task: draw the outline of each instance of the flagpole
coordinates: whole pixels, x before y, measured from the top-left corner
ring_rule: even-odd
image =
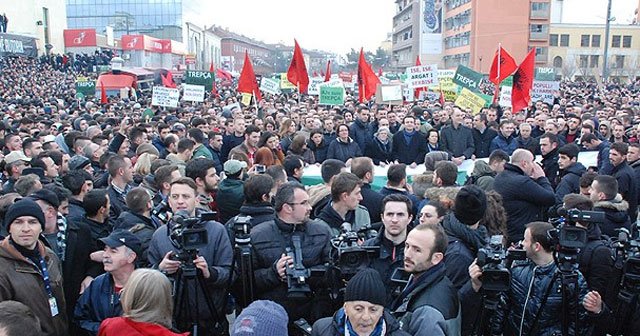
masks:
[[[495,79],[499,79],[500,78],[501,58],[501,44],[499,41],[498,48],[498,52],[497,67],[498,65],[497,74],[497,78]]]

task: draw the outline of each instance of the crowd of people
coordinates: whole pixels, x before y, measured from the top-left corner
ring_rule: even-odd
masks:
[[[133,99],[110,97],[105,105],[97,98],[75,99],[75,78],[107,55],[69,60],[3,57],[0,75],[0,167],[2,171],[0,269],[0,330],[12,335],[173,335],[193,333],[200,335],[458,335],[560,335],[566,329],[572,335],[635,334],[637,303],[629,307],[628,331],[615,330],[620,312],[615,284],[620,282],[606,237],[617,237],[621,229],[636,237],[640,166],[640,82],[609,85],[564,81],[552,104],[536,100],[523,112],[491,105],[476,115],[449,102],[408,101],[400,105],[361,103],[349,92],[343,106],[325,107],[312,96],[293,94],[269,95],[253,106],[241,106],[235,86],[222,86],[202,103],[181,102],[177,109],[158,108],[143,91]],[[498,246],[523,249],[527,259],[512,263],[506,289],[493,294],[496,304],[485,314],[489,292],[477,254],[498,234]],[[587,245],[577,252],[574,285],[564,292],[550,218],[562,217],[586,233]],[[356,246],[366,252],[365,262],[347,272],[335,251],[350,233],[358,236]],[[567,210],[604,212],[604,220],[598,223],[567,216]],[[251,262],[242,264],[238,227],[249,237]],[[304,168],[318,165],[323,183],[308,185]],[[459,183],[460,166],[467,160],[474,160],[465,182]],[[327,264],[340,271],[338,285],[327,281]],[[581,157],[587,150],[597,153],[596,165],[588,165]],[[386,172],[384,186],[374,185],[378,165]],[[195,249],[184,248],[192,239],[206,241]],[[569,322],[562,318],[565,305],[576,318]],[[292,276],[294,269],[310,271],[308,278]],[[419,165],[425,167],[423,174],[406,175]],[[251,277],[241,271],[250,265]],[[316,277],[312,269],[325,269]]]

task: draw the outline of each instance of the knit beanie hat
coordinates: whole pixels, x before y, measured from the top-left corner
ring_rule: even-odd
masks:
[[[40,222],[43,232],[45,228],[45,221],[44,214],[42,210],[38,204],[34,201],[29,199],[23,199],[16,202],[9,207],[6,213],[4,221],[8,233],[10,226],[14,220],[20,217],[25,216],[31,216],[36,218]]]
[[[274,302],[266,300],[258,300],[253,302],[238,315],[233,324],[230,336],[269,335],[288,335],[288,315],[284,308],[278,304]]]
[[[366,301],[375,304],[384,306],[386,303],[386,290],[383,282],[378,272],[372,269],[364,269],[360,271],[347,283],[345,293],[344,300],[345,302],[354,301]]]
[[[458,193],[455,200],[454,210],[454,214],[457,219],[464,224],[469,225],[473,225],[483,218],[487,208],[487,201],[485,192],[481,189],[474,185],[470,185],[462,188]]]

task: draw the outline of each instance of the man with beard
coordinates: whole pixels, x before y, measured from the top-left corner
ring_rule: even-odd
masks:
[[[211,194],[215,190],[219,180],[213,161],[211,159],[201,158],[190,160],[185,169],[185,175],[195,181],[197,188],[197,208],[206,212],[212,211],[211,204],[214,200]]]
[[[404,271],[411,275],[407,285],[401,294],[394,302],[392,306],[393,315],[400,321],[403,330],[413,335],[460,335],[461,315],[457,291],[447,276],[444,264],[444,256],[447,246],[447,237],[442,227],[438,225],[420,224],[409,233],[405,243],[404,258]]]
[[[229,153],[229,158],[240,159],[244,160],[245,158],[249,160],[246,162],[249,167],[253,165],[254,158],[255,152],[258,150],[257,145],[260,139],[260,129],[255,126],[251,125],[246,128],[244,137],[245,139],[242,143],[232,149]]]
[[[332,308],[327,294],[323,290],[324,285],[322,281],[309,281],[311,295],[300,298],[288,297],[286,268],[293,266],[294,260],[286,254],[288,248],[292,250],[299,244],[304,260],[297,260],[308,268],[325,264],[329,259],[331,232],[328,226],[315,221],[310,221],[309,216],[312,208],[309,202],[309,196],[302,185],[294,182],[289,182],[282,185],[278,190],[275,196],[276,219],[259,224],[251,230],[251,240],[254,258],[255,289],[256,299],[271,300],[283,306],[288,313],[290,323],[304,317],[311,324],[318,319],[330,315]]]
[[[549,133],[545,133],[539,138],[540,151],[542,155],[542,166],[545,176],[547,177],[553,188],[555,188],[555,182],[558,175],[559,166],[558,161],[559,154],[558,153],[558,138],[553,134]]]

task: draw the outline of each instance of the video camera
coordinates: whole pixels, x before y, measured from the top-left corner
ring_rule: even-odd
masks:
[[[293,260],[293,265],[285,267],[287,279],[288,291],[288,296],[293,298],[308,297],[312,292],[307,280],[311,275],[311,271],[304,266],[302,262],[302,253],[300,236],[295,235],[292,236],[293,250],[290,248],[286,248],[286,255]]]
[[[197,269],[192,261],[197,258],[198,250],[208,244],[208,234],[206,229],[202,225],[207,221],[215,219],[215,213],[203,213],[199,216],[190,218],[190,214],[185,211],[178,211],[172,218],[169,224],[169,233],[171,242],[179,251],[172,256],[172,260],[181,261],[181,269],[185,277],[197,275]]]
[[[573,209],[567,210],[561,207],[557,212],[561,217],[550,220],[550,223],[555,226],[555,229],[549,231],[547,234],[555,253],[554,256],[561,271],[568,272],[572,271],[577,263],[577,257],[580,251],[587,244],[587,230],[576,226],[576,223],[600,223],[604,221],[605,217],[604,212]]]
[[[502,292],[509,289],[511,276],[509,269],[514,260],[526,260],[526,252],[521,249],[517,249],[505,250],[503,243],[503,235],[495,235],[490,238],[490,242],[486,247],[479,249],[477,257],[477,263],[482,269],[482,287],[485,291],[494,292]]]
[[[371,230],[369,226],[362,227],[358,232],[352,231],[352,227],[350,223],[346,222],[341,225],[341,234],[331,240],[332,249],[331,254],[332,267],[339,269],[339,276],[344,280],[348,280],[352,277],[359,271],[369,266],[371,257],[380,248],[374,247],[362,246],[358,244],[358,240],[367,238]]]

